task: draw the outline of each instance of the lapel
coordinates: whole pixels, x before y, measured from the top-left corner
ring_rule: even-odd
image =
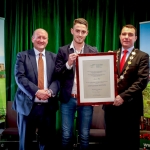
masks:
[[[83,53],[90,53],[90,50],[86,44],[84,45],[84,49]]]
[[[45,57],[46,57],[46,72],[47,72],[47,83],[49,84],[50,83],[50,80],[52,75],[52,72],[50,71],[51,70],[50,68],[53,64],[50,53],[45,50]],[[49,86],[49,85],[48,85]]]
[[[118,75],[120,76],[120,72],[121,74],[120,69],[120,63],[121,51],[120,52],[117,59],[118,59],[117,64]],[[119,51],[118,49],[117,53]]]
[[[74,53],[74,49],[72,47],[70,50],[70,44],[68,47],[68,58],[70,53],[71,54]],[[74,60],[73,67],[73,73],[75,73],[75,67],[76,65]]]
[[[70,44],[68,47],[68,54],[69,54],[74,53],[74,49],[72,47],[70,50]],[[68,56],[69,56],[70,55],[68,55]]]
[[[28,54],[29,58],[31,62],[32,67],[35,74],[36,79],[38,80],[38,76],[37,67],[36,57],[35,54],[34,49],[30,50],[29,49]]]
[[[127,66],[128,64],[129,59],[130,61],[130,57],[132,54],[131,53],[134,52],[132,51],[136,49],[134,47],[133,49],[127,59],[121,72],[120,71],[120,61],[118,61],[118,64],[117,64],[119,75],[123,73],[123,72]],[[120,60],[121,55],[121,51],[120,54],[119,59]],[[135,60],[136,55],[134,58]],[[138,53],[137,51],[136,53]],[[130,68],[130,67],[129,66],[129,68]]]

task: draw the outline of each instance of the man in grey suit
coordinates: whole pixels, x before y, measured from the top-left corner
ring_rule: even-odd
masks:
[[[50,145],[54,143],[53,138],[54,140],[55,132],[56,113],[57,107],[57,99],[56,97],[59,90],[59,82],[55,78],[54,73],[56,54],[46,51],[45,48],[48,43],[48,33],[43,29],[40,28],[35,30],[32,37],[33,49],[24,51],[17,54],[17,58],[15,66],[15,79],[18,86],[13,105],[13,109],[17,111],[17,121],[20,141],[19,142],[19,150],[33,150],[32,143],[33,138],[35,135],[36,129],[38,129],[39,141],[39,150],[46,150],[50,149]],[[44,66],[44,79],[43,88],[38,87],[38,66],[39,53],[41,53]]]
[[[70,150],[72,149],[72,145],[71,141],[73,132],[73,128],[74,120],[76,109],[77,107],[78,112],[79,128],[80,146],[80,150],[84,150],[88,149],[89,139],[89,132],[92,118],[93,110],[93,106],[78,106],[77,103],[77,86],[76,81],[75,62],[76,58],[79,53],[97,53],[97,49],[89,45],[85,44],[84,40],[88,34],[88,23],[85,19],[81,18],[79,18],[74,20],[73,24],[73,28],[71,28],[71,33],[73,36],[73,40],[71,44],[60,47],[57,55],[56,62],[56,66],[55,71],[57,75],[60,79],[61,84],[60,95],[59,93],[61,104],[60,109],[61,109],[62,131],[62,149],[65,150]]]

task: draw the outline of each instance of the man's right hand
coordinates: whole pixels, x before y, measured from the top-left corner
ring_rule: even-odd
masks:
[[[73,65],[73,63],[76,59],[78,55],[77,53],[71,53],[73,54],[69,54],[68,63],[69,66]]]
[[[46,91],[48,90],[38,90],[36,94],[36,96],[39,100],[43,99],[41,100],[47,100],[50,96],[48,92]]]

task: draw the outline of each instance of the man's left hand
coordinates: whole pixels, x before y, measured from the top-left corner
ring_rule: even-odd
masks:
[[[124,101],[120,96],[121,95],[117,95],[114,101],[113,105],[118,106],[122,105]]]

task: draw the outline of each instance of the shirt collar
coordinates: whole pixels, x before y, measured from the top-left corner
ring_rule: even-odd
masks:
[[[70,47],[70,49],[73,48],[75,53],[76,50],[73,44],[73,41],[72,41]],[[83,53],[85,42],[84,44],[81,51]]]
[[[43,56],[45,56],[45,49],[41,52],[40,52],[36,49],[34,47],[34,51],[36,56],[40,54],[38,53],[42,53]]]
[[[129,49],[127,49],[130,54],[131,52],[134,48],[134,46],[130,47]],[[122,46],[122,52],[125,50]]]

